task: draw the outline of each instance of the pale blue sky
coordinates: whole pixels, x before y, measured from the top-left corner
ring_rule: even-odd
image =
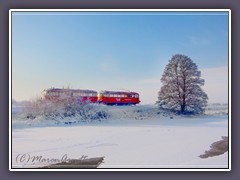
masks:
[[[99,90],[119,90],[124,89],[139,92],[143,103],[154,103],[157,99],[157,91],[161,88],[160,79],[164,69],[170,58],[175,54],[181,53],[190,57],[198,66],[200,70],[206,69],[226,67],[228,64],[228,14],[225,12],[13,12],[12,17],[12,77],[13,97],[17,100],[28,100],[39,95],[44,88],[69,86],[75,88]]]

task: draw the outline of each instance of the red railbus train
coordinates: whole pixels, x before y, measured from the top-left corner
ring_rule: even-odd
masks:
[[[139,94],[135,92],[130,92],[110,91],[100,91],[98,94],[97,91],[91,90],[68,89],[67,89],[52,88],[48,89],[47,89],[42,92],[42,97],[47,100],[56,101],[62,99],[68,99],[75,100],[81,102],[100,103],[108,105],[135,105],[141,102],[139,98]]]
[[[91,103],[97,102],[98,98],[97,93],[97,91],[89,90],[69,89],[62,89],[56,88],[52,88],[50,89],[44,90],[42,93],[42,97],[47,100],[50,100],[55,101],[53,100],[67,99],[76,100],[80,102],[93,102]]]
[[[98,93],[98,101],[99,103],[103,103],[109,105],[134,105],[140,103],[139,96],[139,94],[135,92],[127,92],[109,91],[102,91]]]

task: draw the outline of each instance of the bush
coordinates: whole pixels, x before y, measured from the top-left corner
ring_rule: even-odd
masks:
[[[84,103],[79,101],[68,99],[63,99],[52,101],[42,99],[38,99],[33,101],[32,101],[29,106],[26,107],[24,111],[25,117],[26,118],[32,120],[36,119],[37,118],[43,118],[47,120],[60,120],[72,118],[76,121],[76,120],[80,121],[99,120],[106,119],[110,116],[106,112],[98,108],[94,107],[97,106],[90,103],[84,102]]]

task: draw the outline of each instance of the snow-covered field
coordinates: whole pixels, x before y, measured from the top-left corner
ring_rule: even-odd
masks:
[[[202,159],[198,156],[208,150],[213,142],[220,140],[222,136],[228,136],[228,114],[227,105],[215,104],[206,111],[206,115],[196,116],[175,116],[168,114],[159,111],[157,107],[152,105],[140,106],[101,106],[110,116],[106,119],[82,122],[78,122],[77,119],[66,119],[58,121],[38,119],[34,120],[25,120],[19,119],[18,113],[21,112],[21,107],[13,108],[12,125],[12,162],[13,168],[26,168],[37,167],[52,163],[63,158],[77,159],[83,156],[94,157],[105,157],[104,162],[99,168],[228,168],[228,153],[218,156]]]

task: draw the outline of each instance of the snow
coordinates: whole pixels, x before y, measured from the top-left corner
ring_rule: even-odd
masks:
[[[99,168],[228,168],[228,153],[219,156],[202,159],[198,156],[209,150],[211,143],[221,140],[221,136],[228,136],[228,114],[220,113],[221,107],[216,112],[200,116],[175,116],[166,114],[158,113],[158,109],[154,106],[140,106],[122,107],[110,107],[106,106],[102,107],[111,115],[110,118],[101,121],[83,122],[72,124],[63,124],[65,123],[54,124],[54,120],[44,124],[40,119],[37,124],[28,122],[25,125],[22,121],[18,123],[18,116],[13,116],[12,143],[12,167],[23,168],[39,167],[47,164],[33,159],[40,156],[45,159],[60,159],[63,157],[73,159],[77,159],[83,156],[94,157],[105,157],[104,162]],[[22,162],[18,162],[22,156]],[[213,108],[217,109],[215,105]]]

